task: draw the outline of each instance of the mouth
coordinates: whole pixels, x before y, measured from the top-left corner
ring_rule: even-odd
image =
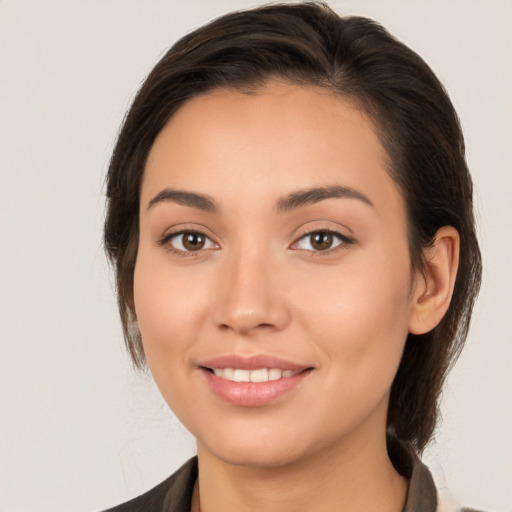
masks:
[[[311,366],[298,364],[278,358],[263,355],[247,357],[234,355],[215,358],[201,363],[199,367],[205,378],[207,385],[213,393],[224,401],[234,405],[246,407],[260,407],[274,402],[279,398],[298,389],[315,368]]]
[[[283,378],[289,378],[311,368],[297,371],[285,370],[278,368],[260,368],[252,370],[237,368],[207,368],[203,368],[216,376],[232,382],[244,382],[261,383],[279,380]]]

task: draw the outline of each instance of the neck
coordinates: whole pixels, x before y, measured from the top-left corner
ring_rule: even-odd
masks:
[[[310,456],[279,467],[265,467],[237,466],[221,460],[202,445],[198,444],[199,476],[192,507],[192,512],[254,512],[264,510],[268,512],[349,512],[366,512],[373,509],[382,512],[398,512],[403,509],[407,490],[407,481],[396,472],[387,454],[385,434],[382,438],[368,439],[362,438],[360,442],[331,446]]]

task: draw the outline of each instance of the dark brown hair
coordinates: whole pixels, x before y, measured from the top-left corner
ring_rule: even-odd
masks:
[[[408,335],[402,360],[392,386],[388,416],[388,432],[421,452],[433,434],[437,418],[437,402],[445,376],[459,353],[466,338],[473,305],[480,286],[481,260],[474,224],[472,182],[466,165],[464,143],[457,115],[440,82],[421,58],[374,21],[360,17],[340,17],[322,2],[270,5],[226,15],[188,34],[171,47],[147,77],[127,114],[114,150],[107,176],[107,212],[104,235],[107,254],[115,269],[119,308],[127,345],[136,366],[144,368],[145,360],[134,311],[133,278],[138,246],[139,194],[147,156],[157,136],[169,119],[187,100],[218,88],[229,88],[244,92],[255,90],[269,80],[275,78],[293,83],[324,87],[354,102],[372,119],[390,158],[389,172],[404,195],[408,216],[409,244],[413,269],[423,268],[422,249],[432,244],[438,229],[446,224],[455,227],[460,235],[460,264],[450,307],[438,326],[425,335]]]

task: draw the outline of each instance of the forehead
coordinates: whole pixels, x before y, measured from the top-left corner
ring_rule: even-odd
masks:
[[[387,173],[389,158],[378,137],[374,124],[353,102],[320,87],[270,83],[250,95],[233,90],[217,90],[191,100],[185,104],[174,115],[156,139],[149,155],[143,182],[141,202],[147,201],[165,187],[200,190],[210,195],[235,199],[250,188],[252,196],[269,197],[289,193],[301,188],[338,184],[360,190],[371,197],[373,203],[383,202],[378,198],[388,191],[397,198],[381,197],[385,203],[391,199],[400,202],[399,191]]]

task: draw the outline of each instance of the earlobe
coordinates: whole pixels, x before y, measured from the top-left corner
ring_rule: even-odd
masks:
[[[441,321],[449,306],[453,292],[458,268],[460,238],[457,230],[451,226],[444,226],[437,231],[434,244],[424,250],[424,272],[418,270],[413,294],[409,324],[409,333],[414,334],[423,334],[431,330]]]

